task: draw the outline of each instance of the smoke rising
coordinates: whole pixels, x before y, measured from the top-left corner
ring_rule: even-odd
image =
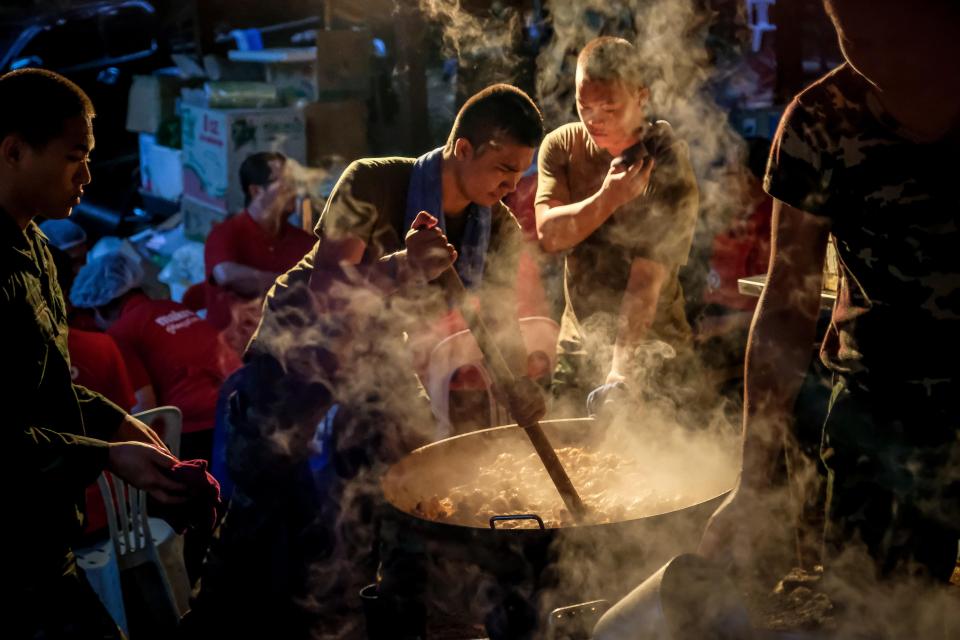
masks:
[[[323,275],[304,273],[279,285],[286,290],[264,320],[260,338],[287,374],[303,380],[276,403],[286,413],[276,426],[264,425],[263,433],[288,466],[303,462],[315,438],[315,427],[331,403],[341,407],[332,447],[342,464],[326,487],[339,509],[314,525],[331,536],[328,555],[310,565],[310,593],[300,604],[314,613],[336,616],[338,607],[349,606],[360,585],[373,580],[370,551],[375,541],[372,506],[381,500],[380,472],[402,453],[433,436],[433,418],[412,374],[414,366],[405,337],[435,318],[444,301],[435,289],[389,298],[370,284],[366,270],[341,267],[337,278],[323,283]],[[671,122],[678,138],[687,141],[699,185],[701,219],[711,237],[744,204],[739,180],[742,143],[706,90],[712,72],[703,42],[707,15],[690,0],[608,2],[560,0],[551,3],[553,38],[538,56],[538,99],[550,123],[573,120],[573,61],[581,46],[600,33],[622,34],[635,43],[644,66],[650,69],[651,113]],[[694,504],[733,485],[737,455],[729,436],[737,427],[728,424],[706,385],[692,389],[701,401],[684,404],[682,396],[663,396],[651,364],[645,403],[618,410],[597,445],[651,465],[651,483],[670,486]],[[553,543],[538,598],[546,608],[599,597],[621,595],[674,553],[692,550],[712,505],[703,506],[693,520],[637,524],[637,528],[569,529]],[[441,23],[448,51],[467,61],[494,54],[509,67],[517,61],[513,49],[517,17],[490,19],[467,14],[456,1],[421,0],[426,16]],[[479,618],[497,603],[497,586],[487,572],[441,555],[433,559],[432,603],[440,610],[456,610],[458,604]],[[510,281],[510,261],[488,260],[489,278],[496,294],[486,297],[485,313],[496,320],[515,313],[514,301],[501,283]],[[607,339],[589,347],[599,353],[611,347],[617,326],[608,316],[597,318],[608,325],[590,328]],[[312,195],[325,176],[294,167],[299,190]],[[653,344],[650,362],[668,360],[671,354]],[[299,416],[289,406],[308,405],[315,404]],[[632,495],[634,487],[619,486],[615,490]],[[346,628],[332,634],[346,637],[355,630]],[[532,591],[528,575],[522,588]]]
[[[520,18],[514,10],[495,3],[490,9],[483,11],[471,12],[464,9],[460,0],[420,0],[420,7],[426,18],[439,24],[442,30],[444,52],[468,63],[481,60],[501,64],[505,69],[513,66],[520,60],[513,50],[516,42]]]

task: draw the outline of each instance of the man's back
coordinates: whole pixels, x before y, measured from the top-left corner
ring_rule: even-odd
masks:
[[[956,363],[960,353],[960,257],[960,227],[957,223],[960,197],[948,159],[958,155],[960,143],[956,138],[933,143],[914,142],[883,110],[866,81],[845,64],[800,94],[785,114],[778,146],[774,148],[765,188],[774,197],[794,207],[830,219],[841,270],[841,288],[822,356],[831,368],[878,392],[886,388],[913,389],[918,398],[937,393],[940,386],[947,395],[955,392]]]
[[[212,427],[218,390],[226,376],[239,366],[239,359],[231,350],[223,346],[214,328],[182,305],[169,300],[152,300],[140,293],[127,300],[119,319],[108,331],[125,352],[131,352],[146,370],[155,389],[159,403],[176,405],[184,414],[183,433]]]

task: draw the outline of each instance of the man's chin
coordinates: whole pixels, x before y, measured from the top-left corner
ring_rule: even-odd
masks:
[[[71,205],[63,209],[50,209],[43,212],[43,217],[47,219],[65,219],[71,216],[74,206]]]

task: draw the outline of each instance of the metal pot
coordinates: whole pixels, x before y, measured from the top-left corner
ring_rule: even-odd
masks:
[[[720,569],[701,557],[691,554],[684,554],[672,559],[603,615],[593,631],[593,640],[750,640],[756,638],[745,608],[734,585]]]
[[[445,496],[449,490],[476,477],[479,468],[501,452],[534,452],[531,444],[520,427],[508,426],[474,432],[446,439],[415,450],[388,470],[381,483],[388,506],[382,532],[387,547],[405,547],[436,564],[441,561],[444,567],[473,565],[503,585],[531,585],[537,591],[541,610],[592,598],[618,599],[670,557],[694,550],[707,520],[727,493],[692,496],[688,505],[671,511],[618,522],[552,528],[544,525],[538,514],[506,513],[487,522],[450,522],[429,520],[417,514],[417,504],[436,495]],[[575,446],[589,449],[602,439],[601,426],[589,419],[543,421],[541,425],[555,448]],[[430,572],[430,582],[445,581],[450,583],[449,593],[461,587],[467,573],[446,571],[446,575]],[[534,523],[533,528],[501,529],[502,521],[521,519]],[[388,557],[384,564],[384,585],[389,592],[391,585],[391,566]]]

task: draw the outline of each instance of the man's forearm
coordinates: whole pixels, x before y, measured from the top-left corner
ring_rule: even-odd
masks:
[[[541,246],[546,252],[556,252],[565,250],[575,246],[587,238],[608,219],[616,209],[614,205],[604,193],[599,192],[579,202],[551,207],[542,212],[538,217],[538,235]]]
[[[617,333],[613,351],[613,359],[608,382],[623,380],[631,381],[637,379],[637,367],[650,364],[647,358],[637,358],[637,349],[646,338],[654,322],[661,290],[667,275],[667,269],[660,264],[644,258],[635,258],[631,265],[629,276],[622,300],[618,318]]]
[[[347,259],[334,263],[327,261],[320,261],[315,265],[310,278],[310,286],[313,291],[320,293],[328,293],[335,284],[347,280],[352,281],[359,278],[386,296],[396,294],[412,277],[405,251],[399,251],[382,257],[374,263],[354,263]]]
[[[609,381],[623,379],[630,380],[635,379],[637,374],[636,367],[638,360],[636,351],[647,336],[653,323],[656,305],[656,300],[651,302],[638,296],[631,296],[628,292],[624,298],[621,308],[617,335],[613,350],[613,356]]]
[[[749,336],[746,356],[745,375],[742,476],[741,485],[749,489],[761,490],[768,485],[787,437],[792,433],[794,405],[813,356],[816,322],[816,316],[819,311],[819,295],[813,304],[808,303],[795,307],[786,306],[778,310],[759,309]]]

